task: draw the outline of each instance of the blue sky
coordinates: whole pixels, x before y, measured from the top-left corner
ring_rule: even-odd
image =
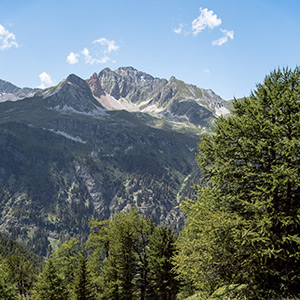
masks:
[[[300,63],[300,0],[185,0],[81,0],[0,0],[0,78],[21,87],[31,87],[56,85],[72,72],[85,79],[107,67],[115,69],[121,66],[132,66],[153,76],[168,79],[172,76],[203,88],[210,88],[226,100],[246,96],[256,88],[256,84],[263,81],[266,74],[278,67],[288,67],[293,68]]]

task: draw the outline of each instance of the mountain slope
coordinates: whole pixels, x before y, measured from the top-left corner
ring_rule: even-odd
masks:
[[[10,101],[14,101],[33,96],[39,89],[24,88],[20,88],[6,81],[0,79],[0,102]]]
[[[8,101],[0,104],[0,231],[15,239],[22,240],[38,254],[44,256],[56,248],[58,244],[73,235],[84,241],[89,229],[88,223],[91,218],[102,219],[110,218],[114,213],[135,206],[145,215],[152,218],[156,223],[167,223],[178,229],[185,218],[180,214],[179,204],[185,196],[191,194],[190,186],[194,183],[189,174],[197,174],[195,153],[203,125],[207,126],[216,117],[213,108],[219,100],[205,100],[204,94],[196,95],[198,88],[190,86],[174,78],[168,80],[155,78],[132,68],[122,68],[115,72],[105,69],[97,75],[93,75],[87,82],[75,75],[71,75],[55,87],[39,91],[32,97],[14,102]],[[108,107],[105,103],[104,98],[117,105],[126,103],[131,108],[127,110]],[[167,97],[169,88],[173,90]],[[178,123],[182,126],[178,131]],[[184,125],[186,132],[182,134]]]

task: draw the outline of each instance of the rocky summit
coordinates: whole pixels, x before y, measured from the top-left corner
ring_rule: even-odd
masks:
[[[229,113],[230,103],[224,101],[210,90],[201,89],[172,77],[168,80],[156,78],[127,66],[113,71],[107,68],[85,80],[73,74],[69,76],[56,86],[41,90],[30,89],[21,97],[20,88],[0,80],[0,90],[2,97],[0,110],[0,232],[16,240],[23,242],[41,256],[45,256],[55,250],[59,244],[73,236],[85,241],[89,230],[89,220],[93,219],[103,220],[111,217],[115,212],[126,211],[135,205],[145,216],[150,217],[158,224],[168,224],[175,228],[180,228],[185,220],[178,205],[187,196],[192,197],[194,192],[191,187],[201,175],[198,171],[195,154],[201,134],[208,132],[215,119],[220,115]],[[4,94],[10,96],[5,101]]]

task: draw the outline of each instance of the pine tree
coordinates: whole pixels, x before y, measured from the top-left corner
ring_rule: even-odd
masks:
[[[91,276],[88,267],[86,255],[86,251],[84,248],[79,256],[79,262],[78,267],[76,272],[76,276],[74,284],[74,288],[75,298],[77,300],[91,300],[96,299],[95,297],[95,293],[91,280]]]
[[[176,266],[180,277],[207,295],[218,289],[226,289],[251,299],[269,299],[292,295],[298,295],[300,291],[300,159],[300,70],[298,66],[294,71],[287,69],[272,72],[249,98],[234,102],[234,111],[232,116],[218,119],[214,130],[215,134],[210,137],[203,137],[199,147],[199,164],[205,175],[198,189],[198,201],[186,201],[183,208],[188,217],[188,223],[182,233],[178,243],[179,252],[176,258]]]
[[[35,271],[32,264],[28,259],[27,261],[22,253],[17,253],[8,257],[7,259],[9,267],[9,279],[15,286],[21,298],[29,296],[30,293],[33,287],[34,281],[36,277]]]
[[[10,282],[9,277],[9,264],[8,264],[6,259],[2,258],[0,254],[0,271],[1,269],[0,276],[0,299],[11,300],[15,300],[17,299],[17,295],[15,290],[15,286]]]
[[[154,226],[151,220],[147,220],[143,217],[139,215],[136,209],[132,209],[127,213],[122,212],[114,215],[113,220],[99,222],[95,221],[91,222],[93,229],[89,237],[89,244],[92,250],[92,256],[91,261],[93,265],[93,271],[95,282],[98,283],[98,290],[101,295],[102,299],[110,299],[114,300],[121,299],[127,300],[138,299],[146,299],[147,292],[149,288],[149,271],[146,250]]]
[[[164,226],[156,228],[156,229],[150,239],[148,246],[148,254],[147,259],[149,264],[150,274],[149,278],[150,284],[152,288],[152,298],[163,300],[169,300],[176,299],[176,295],[178,290],[178,283],[175,278],[175,274],[173,270],[174,266],[172,261],[175,253],[175,243],[176,239],[170,228]]]
[[[100,278],[99,282],[100,286],[99,288],[104,299],[120,299],[129,300],[134,299],[134,277],[136,273],[136,264],[137,260],[135,251],[136,235],[134,228],[134,222],[138,219],[138,215],[136,211],[131,211],[127,214],[123,213],[115,214],[113,219],[109,221],[98,222],[94,221],[91,225],[97,230],[91,231],[89,244],[93,250],[94,261],[97,254],[98,260],[103,261],[96,264],[101,268],[101,272],[98,272]],[[96,269],[94,272],[97,273]]]
[[[79,243],[76,238],[72,238],[69,240],[62,244],[59,248],[51,257],[52,262],[59,271],[60,275],[63,277],[64,283],[70,291],[72,289],[75,277],[76,270],[78,266],[79,260]]]
[[[151,219],[147,219],[140,215],[134,224],[134,229],[136,233],[136,238],[135,251],[137,255],[137,266],[135,282],[135,286],[139,289],[139,293],[138,297],[140,300],[151,299],[152,294],[151,294],[150,271],[148,256],[149,243],[155,229],[155,226]]]
[[[57,270],[54,264],[50,258],[46,264],[44,269],[40,275],[35,286],[32,299],[37,300],[66,300],[70,297],[68,297],[68,291],[64,284],[63,279]]]

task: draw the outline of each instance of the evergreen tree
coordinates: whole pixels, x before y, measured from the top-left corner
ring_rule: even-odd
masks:
[[[22,297],[26,297],[30,295],[36,276],[36,271],[30,261],[26,259],[22,253],[17,253],[12,255],[7,258],[9,269],[9,281],[14,284],[18,293]]]
[[[90,236],[90,246],[96,250],[93,254],[100,254],[100,258],[106,258],[102,263],[100,275],[101,292],[103,296],[103,299],[120,299],[129,300],[134,299],[134,278],[137,266],[136,264],[137,260],[135,251],[136,235],[134,228],[134,224],[138,217],[137,212],[133,210],[126,214],[124,213],[115,214],[114,218],[108,222],[93,222],[92,226],[99,229],[92,232]],[[104,254],[100,252],[104,250]]]
[[[172,260],[175,253],[175,243],[176,239],[170,228],[164,226],[156,228],[156,229],[150,239],[148,247],[148,254],[147,259],[149,264],[150,274],[149,278],[152,289],[152,298],[163,300],[169,300],[176,299],[176,295],[178,290],[178,284],[175,278],[175,274],[173,270],[174,265]]]
[[[65,285],[67,286],[69,290],[72,290],[75,277],[76,270],[78,266],[79,262],[79,243],[76,238],[72,238],[69,240],[62,244],[57,251],[53,254],[51,258],[52,262],[59,271],[60,275],[62,275],[63,280]]]
[[[92,250],[92,257],[90,261],[93,262],[93,271],[102,299],[110,299],[114,300],[119,299],[129,300],[136,299],[146,299],[147,291],[149,287],[148,273],[149,274],[148,262],[146,258],[146,249],[148,244],[149,238],[153,231],[153,226],[152,222],[139,215],[136,209],[132,209],[127,213],[117,213],[112,220],[99,222],[95,221],[91,222],[93,229],[89,237],[89,244]]]
[[[0,276],[0,299],[11,300],[15,300],[17,299],[17,295],[15,290],[15,286],[9,281],[9,266],[6,260],[0,256],[0,271],[1,269]]]
[[[300,291],[300,131],[300,70],[298,66],[294,71],[287,69],[272,72],[249,98],[234,102],[234,114],[226,119],[221,117],[217,122],[214,130],[215,134],[210,137],[204,137],[199,145],[199,163],[205,176],[198,188],[198,201],[185,201],[184,210],[188,217],[188,222],[180,237],[178,244],[179,253],[176,257],[176,265],[180,278],[192,284],[197,289],[208,295],[221,288],[236,292],[240,299],[243,295],[249,299],[277,299],[282,296],[299,295]]]
[[[149,242],[154,231],[155,227],[151,219],[147,219],[140,215],[138,219],[134,224],[134,229],[136,233],[136,238],[135,251],[137,255],[137,270],[136,274],[135,285],[139,290],[139,300],[151,299],[152,296],[151,291],[151,285],[149,275],[150,275],[150,271],[148,257]]]
[[[40,274],[33,292],[33,299],[36,300],[67,300],[69,297],[68,291],[64,284],[63,278],[61,276],[58,272],[54,264],[51,259],[48,259],[44,269],[41,274]]]
[[[74,285],[75,299],[78,300],[91,300],[96,299],[95,294],[91,280],[87,262],[86,254],[86,250],[84,248],[79,256],[79,262],[76,274]]]

